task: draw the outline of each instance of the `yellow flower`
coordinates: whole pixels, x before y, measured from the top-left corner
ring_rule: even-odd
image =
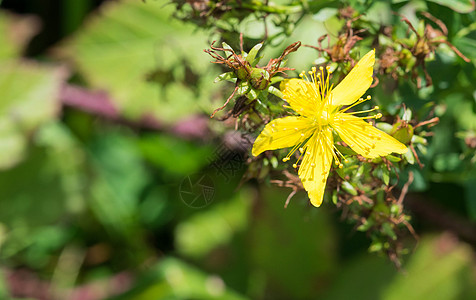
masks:
[[[299,116],[290,116],[274,120],[267,124],[254,143],[252,153],[254,157],[267,150],[272,150],[294,146],[289,154],[282,161],[287,162],[297,149],[301,152],[300,157],[293,167],[298,168],[298,173],[304,187],[308,194],[312,204],[317,207],[321,205],[327,179],[333,160],[338,167],[342,168],[341,160],[347,161],[334,145],[334,135],[338,135],[340,139],[357,153],[367,158],[374,158],[387,155],[393,152],[402,154],[407,151],[406,146],[387,134],[377,129],[365,120],[380,118],[380,113],[370,116],[358,117],[357,114],[377,110],[377,106],[367,111],[347,112],[350,108],[365,101],[370,100],[370,96],[360,99],[370,86],[372,82],[373,67],[375,60],[375,54],[373,49],[364,56],[344,79],[333,89],[329,82],[329,76],[324,76],[322,66],[319,73],[314,67],[309,73],[310,79],[303,73],[299,76],[304,79],[291,79],[283,81],[280,88],[284,96],[283,98]],[[330,74],[329,67],[326,74]]]

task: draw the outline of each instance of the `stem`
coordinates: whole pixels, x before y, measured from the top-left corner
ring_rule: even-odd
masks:
[[[256,11],[264,12],[268,13],[285,14],[289,14],[298,13],[302,11],[302,6],[290,6],[278,5],[270,4],[266,5],[266,4],[258,0],[253,0],[249,3],[245,3],[239,4],[237,8],[239,7]]]

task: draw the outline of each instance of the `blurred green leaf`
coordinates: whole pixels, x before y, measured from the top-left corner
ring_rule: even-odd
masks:
[[[200,145],[191,141],[186,141],[182,139],[166,135],[154,135],[145,135],[139,142],[139,146],[143,156],[154,165],[172,175],[179,176],[177,175],[183,176],[193,174],[211,162],[213,158],[213,149],[211,144]]]
[[[132,0],[117,2],[108,2],[101,8],[101,13],[96,15],[71,39],[63,47],[58,49],[59,53],[76,62],[81,73],[92,87],[107,90],[115,103],[126,116],[137,119],[147,115],[152,115],[165,122],[175,122],[184,117],[197,112],[211,110],[210,102],[213,77],[210,71],[209,62],[203,51],[196,51],[206,47],[207,36],[190,25],[171,18],[173,7],[164,0],[144,2]]]
[[[58,98],[59,89],[65,73],[59,69],[40,65],[32,63],[12,62],[0,62],[0,105],[0,150],[2,154],[0,157],[0,169],[10,168],[16,164],[23,158],[26,147],[27,136],[35,129],[42,124],[52,119],[56,116],[59,107]]]
[[[466,203],[468,210],[468,214],[473,221],[476,221],[476,179],[472,179],[468,180],[465,184],[466,194]]]
[[[162,260],[152,268],[141,278],[137,282],[135,287],[130,291],[120,296],[109,299],[112,300],[158,300],[162,299],[187,300],[191,299],[202,300],[214,299],[233,300],[244,300],[246,298],[229,289],[221,278],[215,275],[209,275],[175,258],[168,257]]]
[[[331,300],[348,299],[350,295],[353,300],[380,300],[382,292],[385,288],[393,279],[397,272],[391,264],[383,258],[366,254],[367,255],[359,255],[349,260],[345,261],[328,291],[322,299]],[[381,244],[379,246],[375,245],[376,251]]]
[[[138,205],[140,194],[145,185],[149,182],[149,176],[142,163],[139,149],[136,145],[135,140],[126,135],[114,134],[110,131],[108,134],[97,138],[91,146],[90,152],[94,168],[94,180],[91,187],[91,197],[90,206],[96,216],[106,229],[113,236],[124,238],[139,238],[138,234],[139,224],[137,219],[138,213]]]
[[[62,175],[56,164],[48,154],[48,149],[35,147],[30,147],[28,158],[15,167],[0,173],[0,219],[5,226],[4,241],[0,254],[2,258],[10,257],[38,242],[37,237],[48,226],[69,218],[71,215],[66,208],[66,202],[63,200],[69,196],[61,185]]]
[[[405,268],[407,274],[400,274],[392,281],[383,294],[382,299],[390,300],[395,299],[432,299],[436,300],[441,299],[462,299],[458,297],[469,282],[474,281],[469,266],[472,260],[472,250],[467,246],[458,242],[451,235],[442,235],[437,238],[426,238],[420,241],[419,245],[417,250],[408,263]],[[474,284],[470,288],[473,292],[475,288]]]
[[[250,192],[242,189],[236,196],[224,203],[219,203],[203,212],[198,212],[188,219],[178,225],[175,232],[176,247],[181,254],[196,258],[202,257],[210,251],[218,246],[226,245],[237,231],[243,230],[247,226],[250,202]]]
[[[38,21],[35,17],[16,16],[4,10],[0,10],[0,46],[0,61],[14,58],[18,58],[24,53],[22,53],[26,45],[34,34],[38,31],[39,26]]]
[[[474,11],[475,7],[475,2],[472,0],[427,0],[450,8],[455,11],[459,13],[469,13]]]
[[[297,193],[291,200],[286,209],[283,208],[287,195],[292,191],[281,189],[264,189],[262,200],[253,209],[253,222],[250,228],[250,237],[247,238],[246,251],[250,253],[250,263],[253,269],[260,273],[264,278],[265,283],[260,295],[265,295],[271,299],[310,299],[317,298],[324,290],[316,286],[316,282],[325,285],[336,265],[337,253],[335,249],[336,243],[334,228],[330,222],[325,203],[319,210],[309,209],[309,198],[303,193]],[[261,284],[258,282],[249,282],[250,289]],[[254,297],[259,298],[259,293]]]

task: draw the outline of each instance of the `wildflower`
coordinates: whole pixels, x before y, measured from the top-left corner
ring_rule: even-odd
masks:
[[[373,67],[375,60],[374,49],[364,56],[344,79],[334,88],[329,82],[329,67],[325,77],[322,66],[317,73],[314,67],[309,73],[309,77],[302,72],[299,79],[291,79],[283,81],[280,88],[284,96],[283,98],[299,116],[292,116],[276,119],[267,124],[254,143],[252,153],[254,157],[267,150],[272,150],[294,146],[283,162],[289,161],[297,149],[300,153],[299,159],[293,164],[293,168],[298,168],[298,174],[308,194],[312,204],[317,207],[321,205],[325,188],[326,181],[333,161],[340,168],[344,167],[341,161],[348,162],[335,146],[334,138],[337,136],[357,153],[366,158],[374,158],[387,155],[393,152],[402,154],[407,151],[406,146],[387,134],[379,130],[365,120],[381,118],[381,113],[368,116],[356,116],[360,114],[378,110],[377,106],[369,110],[354,112],[348,112],[354,106],[371,99],[371,97],[361,98],[370,86],[372,82]]]

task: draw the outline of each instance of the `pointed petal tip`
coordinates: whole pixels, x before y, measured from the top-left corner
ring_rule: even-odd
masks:
[[[308,193],[310,200],[311,204],[315,207],[320,207],[323,201],[323,191],[313,190],[314,191],[309,191]]]
[[[252,154],[255,158],[256,157],[262,153],[264,151],[260,151],[255,147],[253,146],[252,150]]]
[[[395,152],[399,154],[404,154],[408,152],[408,147],[406,147],[406,146],[402,144],[403,147],[397,151]]]

